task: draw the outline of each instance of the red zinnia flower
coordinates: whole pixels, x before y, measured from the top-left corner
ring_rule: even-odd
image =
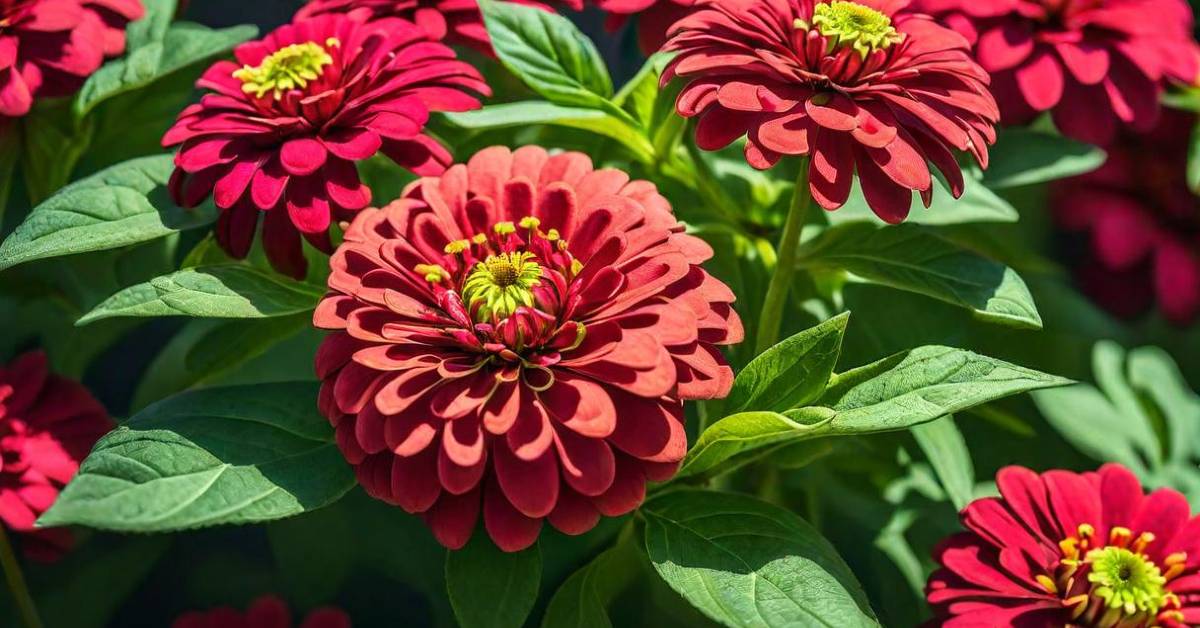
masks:
[[[315,326],[336,330],[321,346],[316,362],[322,386],[321,407],[336,428],[337,441],[369,494],[424,516],[440,543],[457,549],[468,541],[480,511],[490,537],[505,551],[519,550],[535,542],[544,518],[561,531],[577,535],[595,526],[601,514],[615,517],[639,506],[648,480],[661,481],[673,474],[686,449],[682,400],[726,396],[733,376],[716,346],[741,341],[742,330],[729,289],[698,266],[713,253],[703,241],[685,234],[655,186],[615,170],[594,170],[589,157],[579,153],[550,154],[531,145],[513,152],[503,147],[488,148],[437,178],[422,179],[388,207],[359,214],[331,261],[330,293],[316,309]]]
[[[941,18],[972,41],[980,64],[993,75],[993,88],[1006,124],[1025,124],[1042,111],[1051,110],[1056,124],[1065,135],[1101,145],[1111,140],[1120,122],[1145,131],[1154,125],[1159,109],[1159,98],[1165,80],[1193,83],[1200,74],[1200,54],[1192,37],[1193,13],[1185,0],[917,0],[921,8]]]
[[[1060,225],[1067,230],[1090,233],[1092,254],[1076,267],[1076,273],[1085,291],[1110,311],[1128,317],[1139,315],[1151,306],[1156,298],[1164,317],[1177,324],[1187,324],[1200,312],[1200,199],[1188,186],[1186,174],[1190,137],[1196,122],[1194,115],[1166,109],[1158,126],[1148,134],[1123,133],[1108,149],[1108,160],[1099,170],[1054,184],[1050,204]]]
[[[181,145],[170,187],[176,202],[186,207],[196,206],[211,192],[221,212],[216,229],[217,240],[230,255],[243,259],[251,246],[260,211],[264,212],[263,243],[272,265],[288,275],[303,277],[305,265],[299,233],[323,251],[331,251],[328,229],[332,219],[347,219],[370,203],[370,191],[358,178],[356,163],[381,151],[389,158],[421,175],[440,173],[452,159],[446,149],[422,132],[431,111],[463,111],[481,106],[474,93],[490,93],[480,74],[444,45],[427,40],[423,31],[398,17],[366,22],[366,16],[332,14],[284,25],[260,41],[246,43],[234,50],[238,63],[222,60],[208,69],[196,85],[216,91],[185,109],[163,139],[164,146]]]
[[[723,0],[705,4],[675,25],[666,49],[680,51],[663,76],[664,83],[677,75],[689,80],[676,103],[679,114],[688,117],[699,116],[695,140],[703,150],[719,150],[748,133],[745,155],[751,166],[766,170],[786,155],[811,155],[808,172],[811,194],[822,207],[835,210],[847,201],[856,169],[868,204],[884,220],[895,223],[907,217],[914,189],[920,192],[927,207],[931,200],[932,180],[927,160],[944,173],[956,198],[963,190],[963,176],[951,149],[968,150],[986,167],[988,144],[993,142],[998,110],[986,87],[987,75],[970,57],[966,40],[925,16],[904,12],[905,0],[816,1],[812,0]]]
[[[1112,463],[1091,474],[1052,470],[1040,475],[1021,467],[1005,467],[996,477],[1001,496],[975,500],[960,515],[968,531],[948,538],[934,553],[941,567],[930,579],[926,591],[938,625],[961,627],[992,626],[1120,626],[1129,628],[1178,627],[1200,623],[1200,516],[1190,518],[1188,502],[1179,492],[1164,488],[1145,495],[1137,478],[1124,467]]]
[[[144,11],[140,0],[0,0],[0,116],[19,117],[28,113],[35,98],[68,96],[81,86],[85,78],[98,69],[105,58],[120,54],[125,48],[124,27],[130,21],[142,17]]]
[[[614,32],[635,16],[639,46],[643,53],[649,55],[659,50],[666,43],[669,30],[677,21],[692,12],[698,0],[595,0],[596,6],[609,13],[607,24],[607,29]]]
[[[74,476],[81,461],[99,438],[114,426],[104,409],[82,385],[49,373],[46,356],[41,352],[31,352],[18,358],[0,370],[0,522],[26,539],[25,552],[32,557],[45,560],[54,559],[72,543],[68,529],[35,529],[35,520],[52,505],[61,490]]]
[[[298,19],[328,13],[345,13],[358,9],[366,9],[374,17],[400,17],[415,23],[427,32],[430,38],[436,40],[445,40],[449,43],[468,45],[488,54],[492,54],[492,48],[476,0],[310,0],[297,14]],[[516,3],[552,11],[546,4],[533,0],[508,0]],[[559,0],[575,10],[582,10],[582,0]]]
[[[274,596],[262,596],[254,601],[246,612],[242,613],[230,607],[222,607],[202,612],[189,612],[176,619],[172,624],[172,628],[290,628],[294,626],[292,615],[285,602]],[[326,607],[314,610],[308,614],[297,628],[351,628],[350,618],[341,610]]]

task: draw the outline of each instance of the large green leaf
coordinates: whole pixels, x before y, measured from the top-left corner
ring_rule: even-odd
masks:
[[[955,508],[960,510],[970,502],[974,495],[974,469],[969,449],[952,416],[946,416],[937,420],[912,427],[911,432],[928,459]]]
[[[1086,173],[1100,166],[1106,158],[1104,151],[1099,148],[1058,135],[1038,130],[1019,128],[1009,128],[1002,131],[995,146],[990,149],[990,161],[982,180],[992,190],[1046,182]]]
[[[611,628],[613,624],[606,609],[618,592],[631,585],[638,575],[639,567],[637,563],[639,550],[631,537],[622,540],[571,575],[558,589],[549,602],[541,624],[542,628]]]
[[[209,205],[192,210],[180,209],[169,199],[164,186],[173,168],[172,156],[163,155],[136,159],[119,164],[70,185],[37,206],[0,246],[0,270],[29,261],[86,252],[118,248],[163,237],[182,230],[207,225],[215,219],[215,210]]]
[[[520,552],[511,553],[503,552],[484,534],[475,534],[462,550],[447,552],[445,574],[448,597],[460,626],[464,628],[481,628],[522,625],[532,609],[538,595],[542,566],[542,558],[537,545]]]
[[[802,266],[815,269],[844,270],[861,279],[924,295],[971,310],[982,319],[1015,327],[1040,329],[1042,321],[1027,286],[1017,273],[1003,264],[977,254],[939,236],[931,230],[918,225],[879,227],[865,222],[833,226],[802,246],[799,259]]]
[[[1033,390],[1071,384],[1070,380],[1008,363],[1004,361],[951,347],[925,346],[895,355],[875,363],[838,375],[827,391],[816,403],[838,413],[819,430],[828,434],[860,434],[904,429],[1000,398]]]
[[[44,526],[81,525],[110,530],[144,532],[182,530],[218,524],[261,522],[299,514],[334,502],[355,485],[354,475],[337,448],[330,425],[318,412],[316,383],[281,383],[211,389],[184,393],[150,406],[101,439],[80,467],[80,471],[38,523]]]
[[[109,298],[79,320],[80,325],[111,317],[131,317],[187,316],[214,318],[261,318],[294,314],[314,309],[324,291],[318,286],[290,280],[246,264],[230,263],[184,269],[125,289]]]
[[[670,491],[647,502],[641,510],[646,519],[645,538],[650,559],[663,579],[689,602],[711,618],[727,626],[781,627],[816,626],[878,626],[859,583],[828,541],[799,517],[784,509],[742,494],[694,490]]]
[[[771,453],[783,445],[819,435],[821,427],[836,415],[828,408],[809,408],[790,411],[788,416],[775,412],[743,412],[726,417],[714,423],[703,432],[685,458],[677,475],[682,478],[701,474],[712,475],[727,472]]]
[[[622,119],[629,119],[628,114],[610,102],[613,92],[612,82],[602,57],[593,43],[566,18],[556,13],[518,4],[496,0],[481,0],[480,7],[495,52],[501,62],[532,89],[553,103],[602,110]]]
[[[461,127],[474,130],[520,127],[539,124],[552,125],[583,130],[616,140],[626,147],[642,161],[648,162],[654,159],[654,147],[641,131],[633,127],[627,122],[598,109],[557,105],[543,100],[490,105],[478,110],[445,114],[450,122]]]
[[[737,376],[725,406],[732,411],[751,410],[766,410],[779,412],[801,406],[816,398],[823,392],[836,364],[849,316],[844,313],[807,330],[801,332],[773,346],[752,361]]]

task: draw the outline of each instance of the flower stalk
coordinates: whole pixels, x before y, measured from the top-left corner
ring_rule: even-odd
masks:
[[[808,157],[801,159],[799,172],[778,249],[778,258],[761,311],[756,334],[756,355],[762,353],[776,343],[779,337],[783,311],[788,299],[795,272],[798,252],[803,226],[812,203],[812,196],[809,190],[808,173]]]
[[[28,587],[22,570],[17,560],[11,544],[3,525],[0,525],[0,566],[3,570],[12,597],[16,605],[23,624],[27,628],[42,628],[42,624]]]

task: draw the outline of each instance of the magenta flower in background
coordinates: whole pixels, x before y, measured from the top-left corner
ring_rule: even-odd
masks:
[[[336,428],[337,442],[368,494],[423,516],[440,543],[458,549],[468,541],[481,515],[490,538],[504,551],[521,550],[536,541],[544,519],[562,532],[581,535],[602,517],[629,513],[643,501],[646,483],[670,478],[687,449],[682,401],[724,397],[734,378],[717,346],[740,342],[743,331],[729,289],[698,266],[714,253],[704,242],[685,233],[654,185],[613,169],[596,169],[583,153],[550,154],[538,146],[486,149],[437,178],[424,178],[386,208],[361,212],[331,260],[330,292],[313,315],[316,327],[333,330],[317,354],[321,409]]]
[[[1186,498],[1175,490],[1164,488],[1145,494],[1137,478],[1123,466],[1108,463],[1097,472],[1082,474],[1057,470],[1039,474],[1021,467],[1006,467],[996,476],[1000,496],[975,500],[960,513],[966,531],[944,540],[934,554],[941,568],[928,579],[927,596],[935,615],[934,625],[952,627],[1007,626],[1105,626],[1182,628],[1200,623],[1200,516],[1191,516]]]
[[[61,490],[75,475],[81,462],[98,439],[112,428],[113,424],[102,405],[80,384],[49,372],[46,355],[40,351],[25,354],[0,368],[0,523],[20,536],[25,554],[37,560],[54,560],[72,545],[72,534],[65,528],[35,529],[35,520],[52,505]]]
[[[347,614],[338,609],[326,607],[311,611],[298,625],[294,623],[292,614],[285,602],[276,596],[262,596],[255,600],[244,613],[230,607],[221,607],[206,611],[192,611],[180,616],[171,624],[171,628],[294,628],[351,628],[351,622]]]
[[[1173,81],[1192,85],[1200,76],[1200,52],[1193,38],[1193,14],[1186,0],[917,0],[917,6],[945,21],[971,41],[980,64],[993,75],[993,88],[1006,124],[1025,124],[1042,111],[1050,111],[1058,128],[1067,136],[1097,144],[1108,144],[1122,125],[1150,131],[1158,118],[1160,96],[1166,83]]]
[[[1163,316],[1177,325],[1191,323],[1200,311],[1200,200],[1187,184],[1188,141],[1196,122],[1194,115],[1166,109],[1157,127],[1148,133],[1123,132],[1108,150],[1108,159],[1101,169],[1053,184],[1049,204],[1061,229],[1088,234],[1090,255],[1074,263],[1074,272],[1083,290],[1109,311],[1128,319],[1142,314],[1156,303]]]
[[[986,168],[987,145],[995,141],[993,125],[1000,116],[987,87],[988,75],[971,59],[966,39],[925,16],[906,11],[906,0],[878,0],[818,2],[811,0],[733,0],[705,4],[675,25],[666,48],[679,53],[663,75],[664,83],[677,76],[688,81],[676,103],[679,115],[697,118],[696,141],[703,150],[719,150],[746,135],[745,157],[752,167],[772,168],[784,155],[810,155],[809,186],[814,199],[830,211],[846,203],[856,171],[869,206],[886,222],[900,223],[908,213],[915,190],[929,206],[933,184],[928,161],[945,175],[956,198],[963,192],[964,180],[953,150],[969,151]]]
[[[480,74],[442,44],[428,40],[424,31],[399,17],[367,21],[367,15],[327,14],[280,27],[263,39],[241,45],[235,51],[237,61],[217,61],[196,84],[212,92],[184,110],[163,139],[164,146],[180,146],[170,187],[177,204],[194,208],[211,194],[221,212],[216,231],[217,242],[235,259],[247,256],[259,218],[263,214],[263,246],[273,266],[285,274],[302,278],[306,269],[300,235],[322,251],[332,251],[328,229],[333,220],[347,220],[371,203],[370,189],[359,180],[356,163],[380,152],[398,164],[422,175],[438,174],[452,161],[449,151],[422,131],[431,111],[462,111],[480,107],[477,95],[490,93]]]
[[[144,10],[140,0],[0,0],[0,116],[19,117],[27,114],[36,99],[67,96],[79,89],[85,79],[99,68],[106,57],[118,56],[125,48],[125,25],[143,16]]]

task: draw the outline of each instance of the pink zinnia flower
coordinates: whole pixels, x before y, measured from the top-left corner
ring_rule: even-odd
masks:
[[[114,426],[104,408],[78,383],[49,373],[46,356],[40,351],[25,354],[0,369],[0,523],[21,536],[25,553],[34,559],[53,560],[72,544],[71,533],[66,529],[36,529],[35,520],[52,505],[61,490],[74,476],[82,459],[87,456],[96,441]]]
[[[35,99],[67,96],[79,89],[85,79],[99,68],[105,58],[119,55],[125,48],[125,26],[130,21],[140,18],[144,12],[140,0],[0,0],[0,116],[19,117],[28,113]]]
[[[366,22],[366,16],[330,14],[282,26],[260,41],[245,43],[235,50],[236,61],[217,61],[199,80],[196,86],[214,91],[184,110],[163,139],[164,146],[181,145],[170,187],[177,204],[194,208],[211,193],[221,211],[216,230],[217,241],[232,257],[244,258],[250,249],[260,212],[263,216],[263,244],[273,267],[294,277],[303,277],[306,266],[299,234],[322,251],[332,251],[328,231],[331,221],[348,219],[371,202],[370,190],[359,179],[356,163],[379,152],[420,175],[439,174],[452,160],[448,151],[422,131],[431,111],[461,111],[480,107],[476,94],[490,93],[480,74],[445,46],[428,40],[421,29],[397,17]]]
[[[936,617],[935,624],[950,627],[1004,626],[1120,626],[1129,628],[1180,627],[1200,623],[1200,516],[1190,518],[1188,502],[1179,492],[1164,488],[1145,495],[1137,478],[1124,467],[1112,463],[1091,474],[1052,470],[1040,475],[1019,466],[1001,469],[996,479],[1001,496],[975,500],[960,515],[967,531],[948,538],[936,549],[935,558],[942,567],[928,580],[927,595]]]
[[[399,201],[358,215],[331,261],[330,292],[315,311],[315,326],[333,330],[316,357],[323,411],[336,428],[337,442],[369,494],[424,516],[439,542],[453,549],[465,545],[481,512],[488,533],[502,550],[517,551],[535,542],[544,518],[564,533],[579,534],[594,527],[601,515],[616,516],[634,510],[644,498],[646,481],[663,481],[674,473],[687,448],[682,401],[726,396],[734,379],[717,346],[741,340],[742,325],[731,307],[735,295],[698,265],[713,254],[704,242],[685,233],[654,185],[613,169],[595,170],[588,156],[527,146],[515,151],[490,147],[441,176],[416,182]]]
[[[698,118],[696,140],[703,150],[719,150],[747,134],[746,159],[754,167],[766,170],[786,155],[810,155],[808,174],[811,195],[825,209],[836,209],[846,202],[856,170],[868,204],[885,221],[896,223],[907,217],[914,189],[929,206],[933,181],[927,161],[933,163],[946,177],[956,198],[963,192],[964,180],[952,149],[968,150],[984,167],[999,111],[986,87],[988,76],[970,57],[966,39],[926,17],[905,11],[906,0],[821,1],[807,0],[725,0],[703,4],[674,26],[667,49],[680,52],[663,75],[664,83],[679,75],[688,81],[676,104],[679,115]]]
[[[1200,199],[1189,187],[1186,174],[1190,137],[1196,122],[1194,115],[1166,109],[1158,126],[1148,134],[1123,133],[1108,149],[1108,160],[1099,170],[1052,185],[1050,205],[1059,224],[1065,229],[1089,235],[1091,254],[1076,265],[1076,274],[1084,290],[1109,311],[1130,318],[1145,312],[1156,301],[1165,318],[1179,325],[1190,323],[1200,311]]]
[[[616,31],[636,16],[637,35],[641,51],[648,55],[660,50],[667,41],[667,33],[674,24],[692,11],[698,0],[595,0],[595,4],[601,9],[609,13],[607,24],[608,31]]]
[[[292,614],[284,601],[274,596],[262,596],[255,600],[247,611],[243,613],[231,607],[222,607],[206,611],[195,611],[186,613],[178,618],[172,623],[171,628],[294,628],[351,628],[351,621],[343,611],[327,607],[314,610],[308,614],[298,626],[293,621]]]
[[[1006,124],[1025,124],[1042,111],[1051,111],[1056,125],[1066,135],[1092,143],[1107,144],[1122,123],[1145,131],[1153,127],[1159,111],[1159,98],[1165,82],[1174,81],[1190,84],[1200,78],[1200,53],[1193,38],[1193,13],[1185,0],[917,0],[920,8],[939,17],[972,41],[980,64],[993,75],[993,88]]]
[[[468,45],[490,55],[492,47],[476,0],[311,0],[297,12],[298,19],[328,13],[345,13],[355,10],[365,10],[373,17],[400,17],[415,23],[427,32],[431,39],[444,40],[448,43]],[[507,0],[519,4],[536,7],[549,11],[554,11],[546,4],[533,0]],[[559,0],[574,10],[582,10],[582,0]]]

